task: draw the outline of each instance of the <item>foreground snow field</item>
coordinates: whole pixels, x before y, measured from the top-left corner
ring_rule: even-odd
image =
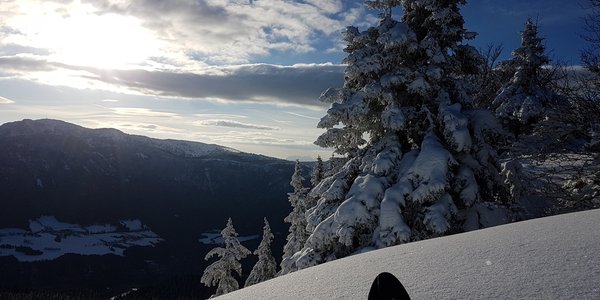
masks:
[[[600,299],[600,209],[538,219],[392,247],[346,258],[296,272],[221,296],[217,299],[366,299],[373,278],[380,272],[387,271],[397,276],[404,285],[413,299]]]

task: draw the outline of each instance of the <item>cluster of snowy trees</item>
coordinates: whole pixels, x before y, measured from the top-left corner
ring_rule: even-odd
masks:
[[[291,263],[290,256],[299,251],[307,238],[305,214],[306,208],[310,203],[308,199],[308,188],[303,186],[302,168],[300,162],[296,160],[295,169],[290,184],[294,190],[287,196],[293,209],[284,221],[290,223],[289,232],[285,246],[280,272],[276,273],[276,261],[272,254],[271,246],[274,236],[271,231],[268,221],[264,219],[263,233],[261,242],[253,254],[258,256],[258,260],[245,281],[245,287],[264,281],[289,272],[290,268],[287,264]],[[218,296],[239,289],[239,284],[234,275],[242,276],[242,267],[240,260],[248,256],[251,252],[237,240],[238,233],[234,229],[231,217],[226,226],[221,232],[224,247],[217,247],[208,252],[205,258],[207,260],[216,255],[220,258],[207,267],[200,282],[209,287],[217,286],[216,292],[212,297]],[[318,157],[311,175],[311,182],[314,186],[322,180],[326,171],[322,159]]]
[[[209,287],[217,286],[216,293],[211,296],[211,298],[239,289],[239,284],[237,280],[234,276],[236,272],[238,276],[242,276],[242,267],[240,260],[251,254],[250,250],[243,246],[237,238],[238,234],[234,228],[230,217],[226,226],[221,232],[224,247],[217,247],[208,252],[205,258],[207,260],[216,255],[220,258],[208,266],[205,270],[200,282]],[[263,236],[261,242],[253,254],[259,256],[257,261],[245,282],[245,286],[249,286],[275,277],[276,273],[276,263],[271,250],[271,245],[273,238],[269,224],[266,218],[264,220]]]
[[[513,66],[514,74],[510,81],[504,85],[492,103],[491,108],[495,110],[498,117],[515,136],[505,156],[507,172],[513,179],[506,182],[510,185],[512,197],[529,196],[525,201],[549,202],[544,214],[553,214],[600,207],[600,165],[598,141],[600,125],[600,107],[598,103],[600,91],[599,78],[597,70],[598,46],[591,37],[598,36],[600,1],[592,0],[590,4],[594,10],[586,24],[592,46],[581,53],[586,71],[560,65],[548,66],[550,62],[538,33],[538,25],[529,19],[521,36],[521,47],[515,50],[512,57],[505,65]],[[540,217],[540,213],[530,213],[527,217]],[[518,165],[520,160],[527,164],[528,169]],[[524,206],[531,205],[523,202]]]
[[[347,45],[345,80],[343,87],[327,89],[319,99],[332,105],[317,126],[326,130],[314,143],[332,149],[345,163],[328,172],[309,189],[294,184],[293,210],[287,220],[291,225],[280,274],[284,274],[357,253],[413,241],[487,227],[531,217],[523,199],[536,198],[523,182],[528,181],[520,157],[548,162],[542,150],[561,151],[573,150],[569,145],[585,144],[577,149],[595,157],[575,179],[561,178],[561,189],[568,188],[579,200],[592,199],[581,207],[599,207],[598,171],[589,165],[598,166],[597,143],[598,112],[597,97],[581,100],[581,82],[574,87],[570,79],[573,70],[551,67],[536,22],[528,19],[521,34],[521,46],[513,51],[510,60],[496,63],[502,49],[490,47],[486,53],[469,46],[465,41],[475,37],[475,33],[466,30],[459,9],[465,1],[416,0],[412,1],[380,0],[366,2],[367,6],[381,10],[379,25],[363,30],[349,26],[342,35]],[[402,20],[395,20],[392,13],[394,7],[400,5],[403,12]]]
[[[343,33],[347,45],[345,81],[343,88],[330,89],[323,93],[320,100],[331,103],[331,107],[317,126],[327,130],[315,141],[319,146],[335,148],[335,152],[346,159],[345,164],[323,179],[304,197],[311,200],[305,212],[307,238],[300,250],[289,256],[290,261],[285,267],[293,271],[364,251],[502,223],[512,219],[512,204],[502,180],[496,149],[508,137],[491,111],[474,107],[468,78],[480,71],[481,57],[474,48],[462,42],[476,35],[464,29],[459,7],[465,1],[367,1],[367,5],[382,11],[379,25],[363,31],[351,26]],[[401,4],[404,13],[401,21],[393,19],[392,8]]]
[[[285,220],[290,226],[282,257],[280,275],[350,255],[394,245],[497,225],[529,217],[525,198],[536,199],[542,196],[539,192],[552,189],[542,178],[550,178],[548,168],[537,178],[530,177],[521,161],[526,160],[528,166],[548,164],[548,152],[586,157],[579,167],[557,177],[564,202],[582,209],[600,207],[600,163],[598,158],[600,130],[598,96],[600,92],[600,0],[589,0],[595,11],[586,22],[591,46],[583,52],[582,59],[589,73],[562,67],[551,67],[536,21],[528,19],[521,34],[521,44],[507,61],[498,62],[502,48],[493,45],[482,52],[467,44],[476,34],[465,29],[460,9],[466,0],[366,0],[367,6],[381,11],[379,24],[362,31],[350,25],[343,33],[346,49],[344,86],[324,91],[319,100],[330,103],[330,108],[317,125],[325,131],[314,144],[335,150],[327,171],[319,156],[311,175],[310,187],[304,186],[301,165],[297,161],[291,183],[293,190],[288,197],[292,210]],[[395,6],[401,6],[403,14],[399,21],[392,14]],[[535,182],[543,184],[534,191]]]

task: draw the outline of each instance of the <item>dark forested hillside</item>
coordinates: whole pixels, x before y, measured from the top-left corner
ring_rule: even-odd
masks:
[[[180,276],[194,276],[200,274],[206,265],[203,255],[215,245],[206,245],[199,242],[201,235],[223,227],[230,216],[243,237],[262,233],[263,216],[271,221],[275,235],[274,251],[279,258],[287,229],[282,220],[290,209],[286,194],[290,189],[289,181],[294,167],[292,162],[246,153],[223,147],[192,142],[154,139],[126,134],[114,129],[88,129],[56,120],[24,120],[0,125],[0,228],[28,228],[29,222],[43,216],[54,216],[58,221],[85,226],[96,224],[119,224],[120,220],[137,219],[164,240],[153,247],[133,247],[126,250],[124,255],[85,256],[76,254],[67,254],[49,261],[20,262],[12,256],[0,256],[0,288],[45,287],[128,288],[164,282]],[[259,240],[255,239],[245,243],[251,250],[258,245]]]

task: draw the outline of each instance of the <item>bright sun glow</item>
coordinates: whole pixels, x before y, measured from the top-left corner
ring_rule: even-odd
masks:
[[[65,14],[58,14],[52,10],[46,9],[38,12],[36,18],[29,15],[29,19],[22,19],[18,28],[25,30],[29,39],[29,43],[38,47],[50,49],[52,59],[67,64],[96,67],[108,69],[113,68],[126,68],[143,63],[147,58],[159,54],[160,43],[149,30],[143,28],[138,20],[132,17],[121,16],[112,14],[96,14],[87,7],[80,6]]]
[[[56,38],[56,44],[57,56],[68,63],[82,65],[90,65],[105,68],[122,68],[132,64],[138,64],[153,54],[155,46],[151,35],[143,30],[136,20],[113,15],[93,16],[88,15],[73,17],[65,20],[59,29],[60,34]]]

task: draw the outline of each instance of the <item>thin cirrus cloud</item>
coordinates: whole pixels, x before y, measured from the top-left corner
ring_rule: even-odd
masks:
[[[202,118],[215,118],[242,119],[248,118],[248,116],[236,114],[227,114],[207,113],[202,113],[200,114],[194,114],[194,116]]]
[[[147,108],[123,107],[118,107],[116,108],[110,108],[114,113],[120,115],[134,116],[153,117],[178,117],[178,114],[174,113],[168,112],[155,111]]]
[[[244,141],[244,143],[258,145],[283,146],[288,146],[301,147],[312,146],[312,142],[300,139],[292,139],[278,136],[274,136],[269,132],[258,132],[236,131],[231,131],[220,133],[203,133],[203,136],[210,136],[212,142],[219,144],[233,144],[240,143],[240,141]]]
[[[285,113],[287,113],[287,114],[303,118],[313,120],[320,120],[320,118],[309,116],[293,112],[286,111]]]
[[[0,104],[11,104],[16,103],[13,100],[0,96]]]
[[[231,120],[217,119],[210,119],[208,120],[204,120],[195,122],[196,125],[203,126],[214,126],[223,127],[242,128],[246,129],[265,130],[279,130],[278,127],[262,125],[249,123],[245,123]]]

